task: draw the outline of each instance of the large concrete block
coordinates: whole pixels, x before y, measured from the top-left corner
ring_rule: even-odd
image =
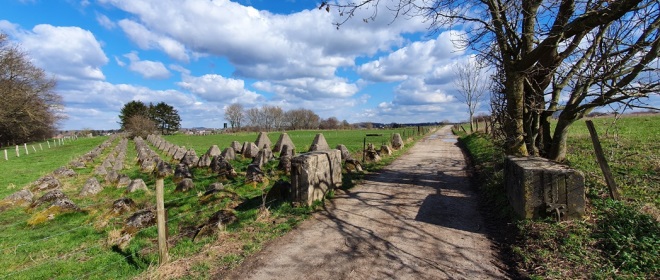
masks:
[[[291,162],[292,201],[300,203],[302,205],[310,205],[316,200],[322,200],[329,190],[340,187],[342,183],[341,164],[341,152],[338,150],[327,150],[325,151],[317,151],[301,154],[293,158]]]
[[[563,218],[573,219],[582,217],[585,212],[585,201],[584,176],[581,172],[543,158],[533,157],[507,157],[505,164],[505,182],[508,199],[512,207],[520,218],[529,219],[559,215]]]

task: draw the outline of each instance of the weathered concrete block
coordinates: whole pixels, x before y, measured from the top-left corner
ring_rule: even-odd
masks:
[[[585,213],[585,202],[584,175],[580,171],[571,169],[566,166],[539,157],[508,157],[505,162],[505,182],[508,199],[512,207],[520,218],[529,219],[559,215],[563,218],[573,219],[582,217]]]
[[[329,190],[340,187],[342,183],[341,164],[341,151],[334,149],[332,150],[318,151],[301,154],[291,159],[291,165],[292,201],[305,205],[310,205],[316,200],[322,200]]]

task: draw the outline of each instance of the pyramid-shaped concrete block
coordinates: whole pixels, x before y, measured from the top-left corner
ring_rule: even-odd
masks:
[[[325,151],[330,150],[330,148],[325,138],[322,133],[318,133],[315,137],[310,147],[309,151]]]
[[[268,137],[267,133],[263,132],[260,132],[255,142],[255,145],[260,149],[264,148],[264,145],[267,145],[269,150],[272,145],[272,143]]]
[[[272,151],[275,153],[277,153],[281,152],[284,145],[287,145],[290,150],[295,150],[295,146],[290,138],[287,133],[282,133],[279,138]]]

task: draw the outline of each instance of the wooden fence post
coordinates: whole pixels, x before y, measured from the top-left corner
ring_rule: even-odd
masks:
[[[41,143],[39,143],[40,149],[42,152],[43,150],[43,148]]]
[[[37,152],[36,148],[33,144],[32,147],[35,153]]]
[[[29,153],[26,143],[24,143],[24,148],[27,156],[28,154],[29,156]]]
[[[17,157],[21,157],[20,156],[18,145],[15,146],[16,155]]]
[[[51,147],[48,139],[47,141],[48,146],[49,150]]]
[[[4,149],[4,157],[7,162],[8,160],[8,156],[7,149]]]
[[[599,141],[598,136],[592,121],[587,119],[586,124],[588,129],[590,133],[596,156],[599,165],[604,175],[606,182],[608,186],[611,197],[616,200],[620,200],[620,196],[619,192],[618,187],[615,182],[606,159]]]
[[[171,167],[165,161],[161,161],[158,165],[155,171],[156,177],[156,195],[157,217],[158,242],[159,252],[159,261],[160,265],[167,263],[169,259],[167,244],[167,231],[166,220],[167,222],[166,212],[164,206],[164,178],[172,172]]]

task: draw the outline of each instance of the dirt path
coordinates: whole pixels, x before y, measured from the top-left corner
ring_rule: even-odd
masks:
[[[466,164],[462,153],[448,127],[444,127],[419,142],[404,155],[378,174],[369,177],[359,186],[338,195],[330,201],[326,211],[322,211],[303,223],[296,229],[265,247],[263,251],[247,259],[241,266],[224,278],[231,279],[477,279],[506,278],[492,248],[492,244],[485,235],[485,227],[477,206],[478,201],[470,186],[465,170]]]

